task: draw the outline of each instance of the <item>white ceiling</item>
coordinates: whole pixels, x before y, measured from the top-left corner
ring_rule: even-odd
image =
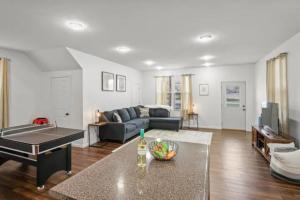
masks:
[[[217,57],[212,61],[218,65],[249,63],[253,63],[284,41],[300,31],[300,0],[294,0],[152,0],[62,0],[58,1],[48,0],[0,0],[1,9],[0,16],[0,46],[32,52],[37,55],[42,51],[68,46],[121,64],[143,70],[152,68],[143,64],[144,60],[150,59],[167,68],[175,68],[200,66],[204,62],[196,58],[206,54],[211,54]],[[76,19],[86,23],[89,27],[83,32],[73,32],[64,26],[65,20]],[[195,37],[204,33],[214,33],[218,39],[209,44],[203,44],[195,43]],[[112,50],[118,45],[126,45],[134,49],[126,55],[120,55]],[[58,58],[63,59],[64,55]]]

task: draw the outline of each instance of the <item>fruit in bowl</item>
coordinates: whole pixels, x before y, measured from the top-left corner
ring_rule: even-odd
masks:
[[[148,146],[151,154],[155,159],[160,160],[170,160],[176,156],[178,149],[178,144],[172,141],[167,140],[163,140],[157,139],[157,140],[150,142]]]

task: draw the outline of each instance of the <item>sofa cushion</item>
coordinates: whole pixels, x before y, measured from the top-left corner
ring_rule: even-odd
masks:
[[[293,142],[291,143],[284,144],[280,143],[269,143],[267,144],[270,150],[269,153],[270,151],[270,155],[272,155],[275,151],[276,148],[285,147],[285,148],[289,147],[293,148],[295,147],[295,143]]]
[[[111,111],[105,111],[103,114],[106,120],[110,122],[114,122],[113,116],[116,111],[117,110],[113,110]]]
[[[281,153],[277,152],[273,153],[273,155],[275,158],[286,166],[292,168],[298,168],[299,170],[300,164],[300,160],[299,158],[300,154],[300,150],[296,150],[298,151],[289,152],[285,152]]]
[[[127,110],[130,116],[130,119],[136,119],[137,117],[137,115],[134,108],[132,107],[128,108],[127,109]]]
[[[149,121],[149,118],[140,118],[141,122],[142,120],[144,127],[146,124],[146,127],[148,127],[150,119]]]
[[[125,123],[125,125],[126,133],[135,131],[137,128],[137,126],[135,124],[131,123]]]
[[[122,108],[124,109],[119,109],[118,112],[123,122],[126,122],[130,120],[130,116],[129,113],[128,113],[126,108]]]
[[[170,116],[170,112],[166,109],[162,108],[150,108],[149,111],[149,116],[152,117],[162,117],[160,118],[164,117],[168,117]]]
[[[135,126],[140,129],[143,128],[144,124],[144,121],[139,118],[140,119],[134,119],[127,122],[125,123],[128,124],[126,123],[131,124],[137,125]]]

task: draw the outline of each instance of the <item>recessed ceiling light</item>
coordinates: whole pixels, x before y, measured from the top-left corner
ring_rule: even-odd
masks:
[[[65,25],[69,28],[75,31],[82,31],[86,29],[87,27],[87,25],[79,21],[71,20],[70,21],[66,21]]]
[[[163,67],[161,66],[156,66],[156,69],[159,70],[163,69]]]
[[[154,63],[155,65],[155,62],[151,60],[147,60],[143,62],[145,63],[145,64],[149,66],[153,65]]]
[[[132,51],[132,49],[126,46],[119,46],[121,47],[116,47],[118,48],[114,49],[120,53],[124,53],[122,54],[127,53],[131,51]]]
[[[216,57],[212,55],[205,55],[199,58],[202,60],[207,61],[208,61]]]
[[[214,38],[215,37],[211,34],[205,34],[200,36],[197,38],[197,40],[198,42],[205,43],[212,41]]]
[[[205,63],[201,66],[209,67],[213,65],[214,65],[214,63],[210,63],[209,62]]]

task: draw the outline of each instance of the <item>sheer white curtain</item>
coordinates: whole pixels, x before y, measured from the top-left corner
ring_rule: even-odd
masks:
[[[159,105],[166,105],[171,106],[171,77],[169,76],[163,76],[159,77],[156,77],[156,104]]]
[[[273,58],[267,61],[267,98],[268,102],[278,103],[279,107],[279,115],[280,129],[281,133],[286,135],[289,133],[288,120],[289,116],[288,115],[288,97],[287,74],[287,53],[283,53],[278,56],[279,57]]]
[[[8,127],[9,120],[8,109],[8,59],[4,58],[0,58],[0,128],[4,128]]]
[[[186,118],[188,113],[189,113],[193,112],[193,108],[192,91],[192,75],[182,75],[181,82],[181,113],[182,117]]]

